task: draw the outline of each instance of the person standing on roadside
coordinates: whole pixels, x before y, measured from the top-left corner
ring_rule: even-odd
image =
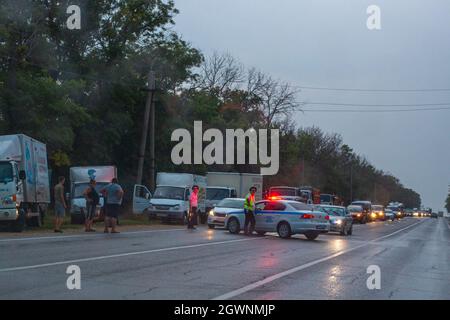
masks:
[[[61,176],[58,179],[58,183],[54,188],[55,210],[55,227],[54,232],[62,233],[61,227],[65,215],[65,211],[67,207],[64,196],[64,189],[65,177]]]
[[[117,221],[120,209],[122,202],[124,192],[122,188],[118,183],[117,178],[113,178],[110,184],[103,189],[105,193],[106,202],[105,207],[106,211],[105,220],[105,226],[104,233],[109,233],[109,227],[111,227],[111,233],[120,233],[116,229]]]
[[[99,203],[100,196],[99,195],[95,188],[96,184],[95,180],[91,179],[88,188],[85,190],[84,195],[86,200],[86,204],[85,227],[85,232],[95,232],[96,230],[92,228],[92,227],[96,212],[96,208]]]
[[[188,225],[188,229],[196,230],[194,229],[196,229],[194,225],[196,224],[197,220],[198,198],[199,186],[195,185],[192,188],[192,192],[190,196],[189,201],[190,205],[189,206]]]
[[[244,232],[245,235],[252,235],[255,228],[255,226],[256,222],[254,213],[255,211],[255,194],[257,190],[257,188],[253,186],[249,189],[250,193],[245,197],[244,208],[245,215]]]

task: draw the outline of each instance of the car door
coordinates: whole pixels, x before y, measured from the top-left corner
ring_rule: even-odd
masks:
[[[272,232],[276,231],[276,227],[281,219],[282,215],[281,213],[285,210],[286,206],[280,202],[276,201],[264,201],[264,207],[260,210],[260,214],[258,216],[262,230]]]
[[[255,220],[256,222],[255,227],[259,232],[259,230],[266,231],[266,225],[264,219],[264,207],[267,205],[265,204],[269,201],[260,201],[255,204]]]
[[[136,214],[141,214],[150,206],[151,192],[145,186],[141,185],[136,185],[134,186],[133,199],[133,213]]]

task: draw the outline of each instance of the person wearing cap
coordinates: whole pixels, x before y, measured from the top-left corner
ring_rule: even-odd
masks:
[[[199,186],[195,185],[192,188],[192,192],[189,199],[190,207],[188,218],[188,229],[192,229],[194,230],[196,229],[194,225],[196,224],[197,220],[198,199]]]
[[[255,210],[255,194],[257,190],[255,186],[251,187],[249,191],[250,191],[245,198],[244,207],[245,216],[244,231],[245,235],[252,235],[255,228],[256,223],[254,214]]]

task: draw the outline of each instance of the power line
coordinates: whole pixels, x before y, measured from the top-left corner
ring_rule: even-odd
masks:
[[[314,90],[333,91],[356,92],[377,92],[381,93],[386,92],[450,92],[450,88],[435,88],[403,89],[379,89],[357,88],[344,88],[322,87],[303,86],[299,85],[289,85],[289,87],[294,88],[309,90]]]
[[[312,105],[333,106],[342,106],[363,107],[416,107],[437,106],[450,106],[450,102],[444,103],[433,103],[411,104],[365,104],[343,103],[321,102],[302,102],[302,104],[307,105]]]
[[[406,109],[402,109],[380,110],[364,110],[346,109],[342,109],[338,110],[334,109],[303,109],[300,111],[307,112],[321,112],[340,113],[338,112],[347,113],[380,113],[401,112],[413,112],[428,111],[449,110],[450,110],[450,107],[446,108],[428,108]]]

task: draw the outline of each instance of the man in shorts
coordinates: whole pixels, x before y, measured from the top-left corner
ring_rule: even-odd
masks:
[[[101,191],[105,191],[106,201],[105,229],[104,230],[105,233],[109,233],[109,227],[111,227],[111,233],[120,233],[116,229],[117,221],[120,209],[122,202],[124,192],[122,188],[118,183],[117,178],[113,178],[110,184]]]
[[[54,187],[55,211],[55,227],[54,232],[61,233],[62,233],[61,227],[65,215],[65,211],[67,207],[65,200],[64,193],[64,189],[65,177],[61,176],[58,179],[58,184]]]

